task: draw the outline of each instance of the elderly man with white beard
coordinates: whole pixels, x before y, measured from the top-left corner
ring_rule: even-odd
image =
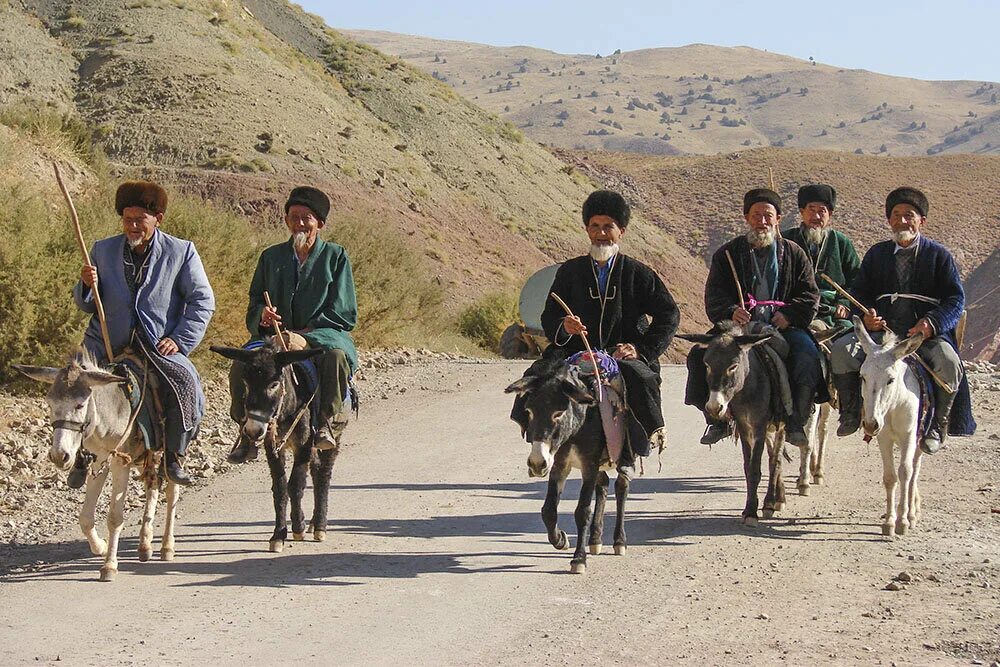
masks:
[[[616,359],[625,384],[629,411],[635,421],[629,425],[631,455],[649,456],[651,442],[662,445],[664,423],[661,404],[659,358],[668,347],[678,327],[680,314],[676,303],[660,278],[652,268],[620,251],[619,242],[625,237],[630,218],[630,208],[619,193],[599,189],[589,195],[582,207],[583,226],[590,242],[590,253],[566,261],[558,269],[551,288],[569,307],[574,315],[569,317],[551,296],[547,299],[541,319],[544,331],[550,342],[540,366],[553,359],[561,359],[584,350],[581,334],[586,335],[593,349],[605,351]],[[510,417],[526,427],[526,416],[519,396]],[[630,466],[635,457],[630,457],[618,465]],[[530,375],[537,366],[532,366],[524,375]]]
[[[975,431],[968,390],[957,348],[955,332],[964,307],[965,296],[957,266],[950,252],[941,244],[925,236],[922,231],[926,223],[929,203],[925,194],[913,188],[903,187],[890,192],[884,210],[892,238],[876,244],[865,254],[851,294],[868,309],[863,315],[865,328],[880,342],[884,331],[890,330],[903,337],[921,334],[926,338],[916,352],[953,391],[937,387],[935,417],[920,446],[925,453],[934,453],[942,448],[947,434],[965,435]],[[833,341],[831,364],[841,401],[839,436],[849,435],[860,427],[860,380],[858,374],[865,355],[854,332]],[[956,419],[950,419],[956,396],[961,398],[960,408],[956,408]]]
[[[797,198],[801,221],[800,225],[783,231],[782,236],[803,248],[809,256],[814,268],[820,299],[817,316],[813,323],[813,329],[850,326],[850,302],[817,277],[823,272],[842,287],[850,291],[860,266],[860,259],[851,240],[844,234],[832,227],[832,217],[836,206],[837,194],[832,186],[825,184],[809,184],[800,187]]]
[[[743,213],[750,230],[718,249],[713,256],[705,290],[705,306],[708,317],[715,325],[730,319],[741,327],[756,322],[777,327],[789,348],[787,361],[792,390],[793,413],[786,421],[786,438],[792,445],[806,445],[805,423],[812,412],[817,391],[821,390],[822,376],[818,347],[807,330],[816,313],[819,297],[811,262],[803,249],[779,235],[778,228],[781,217],[781,202],[778,194],[768,189],[752,189],[744,195]],[[703,348],[693,348],[688,357],[688,378],[685,403],[703,410],[708,424],[702,443],[713,444],[732,433],[729,421],[715,421],[705,412],[708,390]],[[746,294],[739,294],[736,279]]]
[[[246,323],[253,341],[276,334],[279,327],[292,349],[321,348],[327,352],[315,358],[319,377],[319,423],[316,441],[316,448],[325,449],[336,447],[336,437],[347,422],[343,402],[347,395],[350,376],[357,367],[357,353],[351,334],[357,322],[357,302],[351,263],[343,246],[318,238],[330,211],[330,200],[321,190],[302,185],[292,190],[286,203],[284,221],[291,235],[288,241],[268,248],[261,254],[250,287]],[[244,387],[241,364],[235,361],[230,376],[231,416],[238,424],[244,421]],[[231,462],[240,463],[257,458],[257,447],[241,436],[228,457]],[[271,307],[266,304],[265,291],[271,299]]]

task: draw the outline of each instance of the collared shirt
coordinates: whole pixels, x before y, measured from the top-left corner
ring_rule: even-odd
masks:
[[[898,242],[895,243],[894,254],[895,254],[901,251],[915,251],[919,246],[921,240],[921,236],[918,232],[913,242],[909,246],[905,247],[901,246]]]
[[[599,290],[602,297],[606,296],[609,277],[615,261],[617,257],[617,253],[602,265],[596,260],[592,260],[597,277]]]

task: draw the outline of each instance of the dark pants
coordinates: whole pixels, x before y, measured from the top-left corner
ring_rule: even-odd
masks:
[[[164,423],[164,437],[166,450],[179,456],[183,457],[190,442],[196,438],[199,430],[198,425],[190,430],[184,430],[180,407],[174,392],[168,388],[163,389],[166,383],[161,380],[161,389],[159,393],[163,411]]]

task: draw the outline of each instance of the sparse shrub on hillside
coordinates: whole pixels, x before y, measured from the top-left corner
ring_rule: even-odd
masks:
[[[501,335],[506,327],[518,320],[517,298],[514,294],[497,292],[485,296],[464,310],[458,318],[458,325],[460,333],[487,350],[497,351]]]
[[[35,100],[23,100],[0,110],[0,124],[22,131],[29,135],[48,147],[57,151],[64,150],[93,165],[103,161],[103,155],[99,146],[95,145],[94,131],[80,117],[68,112],[61,112],[45,103]]]

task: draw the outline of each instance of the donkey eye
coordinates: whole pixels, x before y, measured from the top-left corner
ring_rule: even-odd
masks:
[[[737,364],[733,364],[727,369],[727,373],[731,374],[735,372],[737,368]]]
[[[78,410],[84,409],[85,403],[80,403],[78,404],[77,404],[75,409]]]
[[[895,379],[896,378],[890,377],[887,380],[886,384],[889,385],[893,383]]]
[[[559,411],[554,411],[551,416],[552,421],[557,422],[565,413],[564,409]]]

